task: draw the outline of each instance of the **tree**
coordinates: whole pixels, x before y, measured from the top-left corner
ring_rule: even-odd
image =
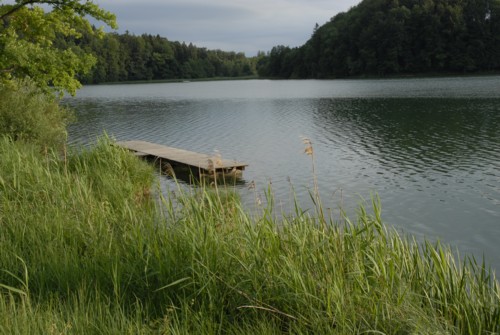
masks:
[[[197,47],[191,43],[187,44],[176,41],[170,41],[166,38],[158,35],[154,36],[147,34],[137,36],[127,32],[123,34],[109,33],[102,39],[98,39],[94,36],[85,35],[79,40],[72,43],[94,55],[97,59],[97,63],[88,75],[81,77],[83,83],[95,83],[123,81],[146,80],[162,80],[196,78],[231,77],[248,76],[256,74],[256,58],[247,58],[243,53],[229,52],[218,50],[211,50]],[[56,44],[69,45],[66,38],[61,41],[56,41]]]
[[[55,47],[53,41],[58,37],[79,39],[84,33],[96,36],[103,36],[103,29],[94,29],[86,17],[91,17],[111,27],[116,28],[115,16],[111,13],[102,9],[90,0],[15,0],[14,4],[3,4],[0,0],[0,84],[5,85],[24,78],[30,78],[39,87],[47,92],[54,91],[60,95],[66,92],[74,94],[81,85],[76,75],[88,73],[96,61],[95,57],[79,48],[77,44],[62,48]]]
[[[352,76],[374,75],[378,76],[423,73],[439,73],[487,71],[500,71],[500,0],[364,0],[347,12],[338,14],[322,26],[315,26],[312,36],[306,44],[297,50],[287,50],[280,46],[273,48],[267,57],[259,57],[258,70],[260,75],[268,76],[312,78],[328,78]]]
[[[78,75],[82,75],[89,71],[96,61],[95,57],[81,49],[77,40],[85,36],[103,36],[102,30],[93,28],[86,17],[91,17],[112,27],[116,27],[114,15],[101,9],[90,0],[15,0],[13,4],[4,4],[0,1],[0,135],[9,137],[12,141],[21,141],[33,143],[46,152],[48,148],[61,149],[66,139],[66,125],[70,116],[69,112],[58,104],[57,94],[60,98],[66,92],[74,94],[80,86]]]

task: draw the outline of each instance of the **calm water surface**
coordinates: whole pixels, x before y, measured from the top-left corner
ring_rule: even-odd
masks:
[[[237,186],[246,206],[255,206],[255,193],[247,187],[253,180],[257,186],[257,197],[264,198],[264,189],[271,183],[279,205],[285,211],[290,208],[291,183],[304,207],[311,206],[308,190],[312,187],[312,171],[311,158],[305,155],[301,135],[312,139],[316,161],[316,170],[324,203],[336,213],[341,202],[351,209],[364,198],[369,200],[371,195],[376,193],[381,197],[384,221],[419,238],[439,239],[477,257],[486,256],[496,269],[500,267],[500,76],[485,77],[378,80],[276,81],[261,80],[97,86],[88,86],[78,92],[78,97],[66,100],[77,110],[78,122],[70,127],[71,143],[88,144],[105,131],[119,140],[140,139],[205,153],[219,152],[223,157],[249,162],[242,185]],[[172,183],[164,178],[162,183]]]

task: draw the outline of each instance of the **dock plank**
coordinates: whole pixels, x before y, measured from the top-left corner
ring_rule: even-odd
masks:
[[[139,140],[132,140],[130,141],[120,141],[116,143],[119,146],[132,151],[140,155],[149,155],[169,161],[185,165],[206,171],[214,171],[237,169],[243,171],[248,164],[232,160],[218,158],[216,155],[209,155],[185,150]]]

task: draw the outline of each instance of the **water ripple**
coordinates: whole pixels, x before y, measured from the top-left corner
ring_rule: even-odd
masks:
[[[245,161],[250,164],[245,174],[245,180],[254,180],[262,190],[270,183],[279,202],[285,209],[290,198],[290,179],[300,202],[306,206],[311,205],[308,190],[312,185],[312,160],[303,153],[302,134],[314,141],[315,167],[326,207],[337,208],[340,203],[352,204],[350,210],[363,198],[369,198],[372,192],[378,192],[382,198],[385,220],[419,236],[438,237],[450,242],[457,242],[463,250],[474,250],[492,255],[500,253],[495,233],[500,230],[500,76],[482,79],[472,78],[468,88],[465,80],[446,79],[395,81],[264,81],[114,86],[101,86],[85,90],[78,98],[68,101],[77,111],[78,122],[69,128],[71,143],[89,143],[104,131],[120,140],[140,139],[206,153],[220,152],[223,157]],[[240,191],[246,204],[255,203],[255,195],[243,185]]]

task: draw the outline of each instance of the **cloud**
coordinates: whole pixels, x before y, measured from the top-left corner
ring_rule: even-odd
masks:
[[[259,51],[269,51],[274,45],[287,45],[291,47],[299,46],[306,42],[310,36],[316,23],[322,24],[341,11],[346,11],[359,0],[256,0],[252,1],[234,0],[213,0],[209,2],[205,0],[98,0],[94,1],[103,8],[115,13],[120,27],[119,32],[128,31],[135,34],[145,33],[164,36],[171,40],[191,42],[197,46],[230,51],[244,52],[248,55],[253,55]]]

